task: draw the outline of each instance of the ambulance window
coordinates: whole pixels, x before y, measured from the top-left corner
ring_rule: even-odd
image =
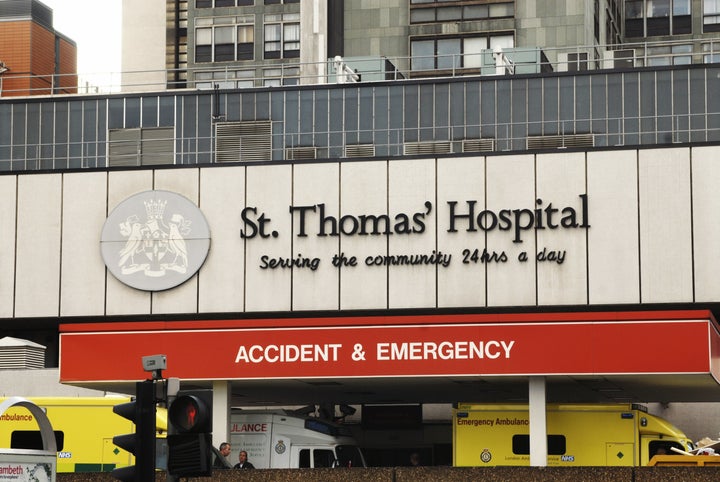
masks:
[[[317,449],[313,451],[314,468],[323,467],[329,468],[334,466],[335,458],[333,450],[321,449]]]
[[[564,455],[566,452],[566,440],[564,435],[547,435],[548,455]],[[518,435],[513,435],[512,442],[513,453],[517,455],[529,455],[530,451],[530,442],[529,435]]]
[[[27,449],[44,450],[41,433],[40,431],[13,431],[11,435],[11,444],[10,448],[15,449]],[[61,431],[54,431],[57,447],[57,451],[62,451],[64,447],[64,433]]]
[[[683,448],[679,443],[667,441],[651,441],[649,444],[649,457],[651,458],[656,455],[678,455],[677,453],[671,450],[671,447],[675,447],[679,449],[683,450]]]
[[[337,445],[336,450],[337,454],[338,466],[343,467],[363,467],[364,463],[362,456],[358,447],[353,445]]]
[[[310,450],[308,449],[301,449],[299,455],[299,468],[309,468],[311,467],[310,462]]]

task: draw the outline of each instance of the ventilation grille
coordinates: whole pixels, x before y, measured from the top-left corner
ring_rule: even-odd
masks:
[[[593,134],[579,134],[575,135],[561,135],[539,136],[531,136],[527,138],[527,149],[544,149],[561,148],[576,147],[581,148],[594,146],[594,138]]]
[[[174,127],[162,127],[160,128],[144,128],[114,129],[109,131],[108,146],[108,166],[115,167],[150,165],[174,164]]]
[[[10,337],[0,338],[0,369],[39,369],[44,368],[45,358],[45,347],[41,345],[25,340],[17,339]]]
[[[272,157],[272,137],[270,121],[222,123],[216,124],[216,162],[261,161],[269,161]]]
[[[429,154],[446,154],[452,152],[452,143],[449,141],[434,141],[430,142],[412,142],[404,144],[404,154],[409,155],[418,154],[422,155]]]
[[[292,160],[317,159],[317,148],[313,147],[296,147],[294,148],[290,148],[286,150],[286,154],[285,158],[288,160]]]
[[[495,139],[485,138],[487,139],[470,139],[462,141],[462,152],[490,152],[495,150]]]
[[[375,146],[372,144],[358,144],[354,145],[349,145],[345,146],[345,158],[352,158],[375,157]]]

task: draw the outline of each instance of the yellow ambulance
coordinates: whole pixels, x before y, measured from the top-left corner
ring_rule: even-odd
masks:
[[[113,444],[113,436],[132,433],[136,430],[131,422],[113,412],[114,405],[130,402],[130,397],[117,397],[28,397],[29,400],[39,406],[46,412],[54,431],[57,444],[57,472],[103,472],[134,464],[133,456]],[[22,407],[12,407],[0,416],[0,448],[42,449],[42,441],[37,422],[29,411]],[[166,429],[166,416],[164,410],[158,412],[157,426],[160,432]],[[6,400],[0,397],[0,402]]]
[[[658,453],[673,454],[671,446],[686,451],[692,450],[693,444],[684,433],[662,418],[648,414],[644,407],[632,404],[548,404],[546,414],[548,458],[547,465],[552,466],[634,466],[647,465],[649,460]],[[516,466],[529,465],[529,418],[528,405],[512,404],[479,404],[459,403],[453,410],[453,466]]]

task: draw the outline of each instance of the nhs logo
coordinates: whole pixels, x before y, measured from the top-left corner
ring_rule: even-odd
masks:
[[[574,456],[570,455],[565,455],[561,456],[561,461],[564,462],[573,462],[575,461]]]
[[[70,452],[58,452],[58,458],[63,459],[68,459],[72,458],[72,453]]]

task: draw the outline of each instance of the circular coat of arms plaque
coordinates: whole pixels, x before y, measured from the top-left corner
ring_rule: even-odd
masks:
[[[210,233],[206,219],[198,207],[184,196],[169,191],[153,190],[136,194],[121,202],[109,215],[103,227],[101,237],[101,254],[108,269],[121,282],[134,288],[147,291],[158,291],[170,289],[184,283],[198,271],[206,259],[210,244]]]

